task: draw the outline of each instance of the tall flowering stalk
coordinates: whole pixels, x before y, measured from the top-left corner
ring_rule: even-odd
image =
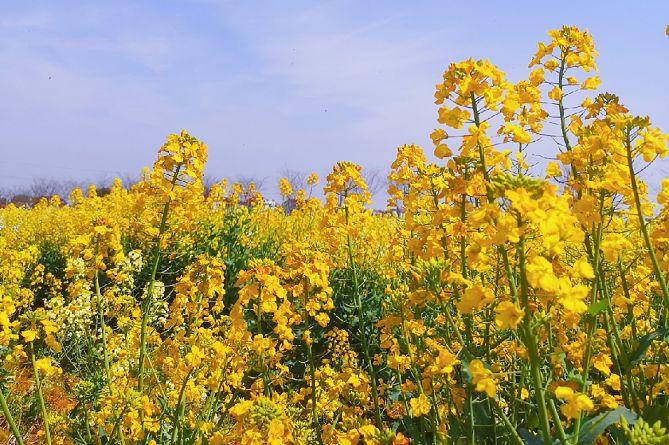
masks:
[[[378,428],[382,428],[380,401],[375,365],[372,360],[370,341],[367,333],[370,323],[366,316],[366,311],[360,293],[360,284],[358,274],[358,268],[355,258],[353,240],[354,229],[352,217],[365,212],[364,205],[369,203],[370,196],[359,166],[349,162],[340,162],[333,169],[326,179],[327,183],[324,189],[326,196],[326,207],[332,211],[331,219],[325,223],[336,229],[343,231],[345,235],[346,254],[353,281],[353,302],[357,312],[358,328],[360,335],[365,363],[370,375],[370,379],[375,422]],[[340,212],[343,211],[343,220]]]
[[[151,186],[157,193],[158,202],[163,202],[159,225],[155,240],[152,254],[153,260],[144,303],[140,334],[139,359],[137,376],[138,382],[138,390],[141,394],[144,388],[146,345],[146,332],[152,303],[157,271],[161,255],[161,248],[165,241],[164,236],[166,232],[168,217],[171,205],[182,189],[186,193],[201,184],[204,168],[207,158],[207,147],[184,130],[180,135],[173,134],[169,136],[167,141],[160,149],[151,176]]]

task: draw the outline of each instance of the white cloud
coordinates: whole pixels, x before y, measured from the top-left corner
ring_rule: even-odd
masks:
[[[17,12],[7,11],[0,19],[0,57],[8,68],[0,72],[0,96],[9,106],[0,111],[0,131],[11,134],[21,150],[11,150],[11,158],[50,163],[57,157],[69,165],[101,169],[122,167],[131,172],[148,163],[167,132],[188,128],[210,145],[210,171],[216,174],[271,176],[283,167],[326,172],[335,160],[348,159],[372,166],[386,167],[398,144],[417,142],[430,151],[429,131],[436,125],[436,108],[433,103],[434,85],[449,62],[470,56],[489,57],[503,68],[521,76],[535,44],[556,18],[536,19],[528,8],[526,17],[515,17],[513,11],[494,11],[478,17],[473,27],[471,5],[459,3],[448,7],[432,2],[369,4],[352,0],[317,2],[152,1],[95,3],[64,0],[66,5],[46,3]],[[646,103],[659,91],[644,82],[630,86],[634,75],[617,75],[622,93],[644,102],[642,111],[660,112],[658,124],[668,116],[662,106]],[[606,85],[623,67],[601,73]],[[654,80],[663,70],[647,68],[643,75]],[[617,53],[605,57],[625,58]],[[522,25],[523,20],[531,20],[532,25]],[[25,176],[38,171],[26,169]]]

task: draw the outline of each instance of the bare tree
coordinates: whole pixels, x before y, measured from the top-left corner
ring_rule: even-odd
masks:
[[[13,194],[13,189],[7,186],[2,186],[4,187],[0,187],[0,199],[6,199],[10,198]]]
[[[307,185],[307,180],[308,174],[302,171],[287,168],[280,172],[280,177],[287,179],[291,186],[292,190],[306,189]]]
[[[99,179],[92,184],[95,185],[98,196],[104,196],[111,193],[112,188],[115,178],[111,177],[104,177]]]
[[[242,189],[242,195],[239,200],[244,204],[249,205],[256,200],[257,194],[261,193],[264,188],[266,182],[266,178],[261,178],[246,176],[239,176],[234,182],[240,185]]]
[[[388,187],[392,186],[399,190],[402,194],[403,198],[409,194],[410,188],[409,184],[401,182],[392,181],[388,181]],[[404,199],[396,200],[398,199],[392,199],[392,203],[391,207],[394,207],[394,211],[401,216],[404,212]]]
[[[207,174],[202,177],[202,182],[204,189],[205,196],[208,196],[210,191],[213,186],[221,182],[222,178],[214,175]]]
[[[67,181],[50,178],[35,178],[27,190],[28,194],[35,198],[43,198],[41,197],[49,198],[55,195],[58,195],[66,198],[70,191],[76,184],[71,181]]]
[[[116,178],[107,177],[103,177],[94,181],[57,179],[53,178],[36,178],[28,185],[13,187],[6,187],[0,188],[0,207],[11,202],[17,205],[22,205],[31,206],[38,202],[41,198],[50,198],[55,195],[59,196],[62,200],[66,201],[74,188],[79,188],[85,193],[91,185],[95,185],[97,196],[103,196],[111,192],[112,186]],[[128,188],[139,180],[134,176],[126,175],[121,179],[123,187]]]
[[[13,192],[10,188],[5,186],[6,187],[0,187],[0,207],[4,207],[10,202],[12,195],[13,197]]]
[[[362,175],[364,180],[367,186],[369,192],[372,197],[376,195],[387,187],[387,181],[386,177],[379,168],[371,168],[367,169],[362,169]]]
[[[263,190],[266,182],[266,178],[262,178],[247,176],[238,176],[234,182],[240,184],[244,189],[248,189],[252,183],[255,188],[259,192]]]
[[[140,182],[141,182],[141,177],[135,174],[124,174],[122,175],[117,176],[121,181],[123,188],[128,189],[133,188],[131,187]]]

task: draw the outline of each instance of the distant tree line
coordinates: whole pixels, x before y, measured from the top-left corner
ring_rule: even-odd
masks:
[[[12,204],[19,206],[31,207],[44,198],[48,199],[56,195],[66,202],[72,190],[79,187],[85,194],[90,185],[95,185],[98,196],[103,196],[110,192],[114,178],[104,178],[94,181],[89,181],[48,178],[35,178],[31,183],[24,185],[0,187],[0,208]],[[384,192],[388,184],[385,174],[380,169],[363,169],[363,176],[367,184],[370,193],[372,197]],[[239,183],[243,190],[248,190],[251,183],[256,191],[262,193],[272,189],[273,184],[269,184],[268,178],[241,175],[236,178],[229,183]],[[308,189],[307,180],[308,174],[302,171],[290,169],[283,169],[277,178],[287,178],[293,190],[302,189]],[[204,175],[203,184],[207,195],[212,186],[220,182],[222,178],[212,175]],[[120,177],[123,187],[128,188],[140,181],[138,176],[125,175]]]
[[[73,189],[79,188],[85,193],[90,185],[94,185],[98,195],[105,195],[109,193],[114,179],[109,179],[105,178],[93,182],[87,181],[80,181],[50,178],[35,178],[32,182],[26,185],[22,185],[10,187],[0,187],[0,208],[12,204],[19,206],[31,207],[43,198],[50,198],[56,194],[65,202]],[[138,178],[131,176],[124,176],[120,178],[125,187],[129,187],[138,182]]]

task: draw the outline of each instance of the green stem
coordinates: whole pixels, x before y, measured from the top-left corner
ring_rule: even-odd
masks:
[[[162,237],[166,229],[167,221],[171,200],[168,198],[163,207],[159,229],[159,232],[155,241],[153,253],[154,260],[148,285],[146,299],[142,320],[140,336],[140,349],[138,375],[138,390],[141,396],[144,388],[144,364],[146,352],[146,334],[148,323],[149,313],[151,308],[152,296],[155,284],[155,280],[159,263]],[[174,188],[181,168],[181,164],[175,171],[171,183],[172,190]]]
[[[470,382],[467,386],[467,397],[468,425],[468,443],[471,445],[476,445],[475,425],[475,421],[473,409],[473,386]]]
[[[30,345],[30,355],[34,374],[38,400],[44,424],[45,433],[46,441],[47,445],[51,445],[51,437],[46,406],[43,394],[42,388],[42,384],[36,364],[35,356],[34,351],[34,346],[32,342]]]
[[[529,292],[525,269],[524,237],[521,236],[519,247],[519,263],[521,278],[521,288],[520,299],[525,311],[525,316],[523,319],[523,324],[531,365],[531,375],[535,389],[535,396],[538,407],[541,426],[543,434],[543,441],[545,445],[550,445],[551,441],[550,436],[550,427],[544,394],[544,391],[540,369],[540,361],[537,344],[530,323]],[[478,142],[478,146],[480,161],[480,167],[486,183],[487,198],[489,203],[494,202],[494,196],[489,186],[490,178],[486,165],[484,147]],[[517,296],[517,289],[514,277],[512,273],[506,249],[499,247],[501,252],[511,292],[515,299]],[[471,99],[475,125],[480,126],[480,118],[475,96],[472,92]]]
[[[553,400],[549,400],[549,406],[554,420],[556,424],[558,433],[560,440],[563,445],[569,445],[566,435],[561,423],[558,411],[555,404]]]
[[[582,366],[583,370],[582,379],[583,379],[582,392],[587,393],[589,369],[592,352],[592,343],[597,325],[598,315],[596,314],[590,317],[587,331],[585,352]],[[595,231],[593,227],[594,237],[594,248],[589,241],[590,234],[586,234],[585,242],[587,251],[592,258],[592,267],[595,274],[599,274],[600,269],[599,265],[600,259],[600,247],[603,231],[603,223],[600,223]],[[595,279],[592,285],[591,300],[591,305],[597,303],[598,291],[601,295],[602,291],[599,287],[599,280]],[[575,422],[573,437],[577,443],[579,437],[582,419],[582,414],[579,414]],[[600,199],[600,216],[602,212],[603,196]]]
[[[99,281],[99,273],[96,267],[95,274],[95,279],[94,277],[98,313],[101,329],[101,336],[103,351],[103,357],[107,383],[111,383],[110,363],[108,349],[107,350],[106,331],[106,325],[104,315],[104,310],[103,301],[100,288]]]
[[[0,405],[2,408],[3,413],[17,442],[18,445],[23,445],[23,440],[19,430],[11,413],[8,407],[4,393],[4,391],[0,390]]]
[[[366,363],[370,370],[371,387],[374,406],[375,420],[377,428],[381,429],[383,428],[381,417],[378,391],[376,379],[376,373],[369,349],[369,339],[367,338],[363,307],[359,291],[359,284],[356,265],[354,259],[351,235],[347,232],[347,243],[348,257],[353,278],[354,290],[354,299],[358,314],[358,321],[360,333],[363,344],[363,352]],[[349,226],[350,218],[348,206],[344,206],[346,225]]]
[[[84,414],[84,420],[86,427],[86,433],[87,439],[89,443],[93,443],[92,432],[91,434],[89,413],[84,403],[82,403],[82,407]]]
[[[663,271],[661,269],[651,242],[647,226],[643,215],[639,191],[633,164],[631,140],[630,137],[630,129],[626,133],[625,143],[626,153],[632,191],[633,191],[634,201],[641,231],[653,268],[655,274],[660,285],[662,291],[665,308],[665,315],[667,310],[669,310],[669,292]],[[669,326],[669,320],[665,317],[665,327]]]
[[[312,420],[313,426],[316,432],[318,444],[323,445],[321,427],[320,423],[318,419],[317,408],[316,379],[315,374],[315,364],[311,344],[307,344],[308,350],[310,368],[311,390],[311,394],[312,410],[311,408]]]
[[[511,294],[516,303],[518,294],[516,280],[510,265],[509,257],[506,249],[503,245],[499,245],[499,250],[502,256],[503,261]],[[481,171],[486,182],[486,195],[488,203],[490,204],[494,203],[495,199],[494,195],[490,187],[490,176],[487,170],[486,160],[484,148],[479,141],[477,143]],[[477,127],[480,126],[480,115],[473,91],[471,94],[471,101],[473,112],[474,122]]]
[[[613,337],[609,336],[609,340],[612,357],[618,364],[620,374],[624,376],[627,383],[627,388],[625,387],[624,380],[622,386],[622,394],[624,399],[630,398],[636,412],[641,414],[641,408],[639,404],[634,384],[632,373],[632,367],[629,358],[629,354],[623,342],[618,325],[616,321],[609,290],[606,284],[605,278],[603,270],[599,270],[598,277],[600,282],[599,286],[603,293],[603,297],[608,305],[606,309],[608,315],[607,332],[613,333]],[[628,406],[632,406],[627,399],[626,401]]]
[[[525,312],[523,319],[523,328],[525,332],[525,339],[529,354],[531,369],[531,376],[535,390],[535,396],[542,432],[542,438],[545,445],[551,445],[550,427],[544,390],[540,368],[540,359],[535,336],[531,324],[531,313],[529,305],[529,289],[525,267],[525,256],[524,235],[521,235],[519,243],[519,260],[521,291],[520,295],[521,303]],[[520,217],[518,217],[520,226]],[[558,419],[555,423],[559,423]]]
[[[567,134],[567,129],[565,115],[565,111],[564,107],[563,98],[561,97],[558,102],[560,121],[561,130],[565,147],[567,151],[571,151],[572,147]],[[562,58],[558,75],[558,86],[562,91],[564,87],[564,76],[566,68],[565,59],[566,54],[564,54]],[[574,176],[578,176],[576,171],[572,166],[572,171]]]
[[[191,375],[195,368],[191,368],[185,378],[183,382],[181,387],[177,404],[175,408],[175,413],[173,419],[173,426],[171,436],[170,444],[175,445],[177,440],[178,434],[180,428],[179,427],[183,417],[185,409],[185,390],[189,379]]]
[[[125,405],[123,409],[120,413],[118,418],[115,422],[110,437],[109,435],[108,443],[113,443],[117,433],[120,431],[121,422],[122,422],[124,416],[128,409],[128,405]],[[121,440],[123,444],[123,439],[121,439]]]
[[[494,409],[502,419],[505,426],[507,430],[511,436],[513,444],[518,445],[524,445],[524,441],[521,438],[513,425],[508,417],[499,405],[496,400],[492,399],[492,405]]]

